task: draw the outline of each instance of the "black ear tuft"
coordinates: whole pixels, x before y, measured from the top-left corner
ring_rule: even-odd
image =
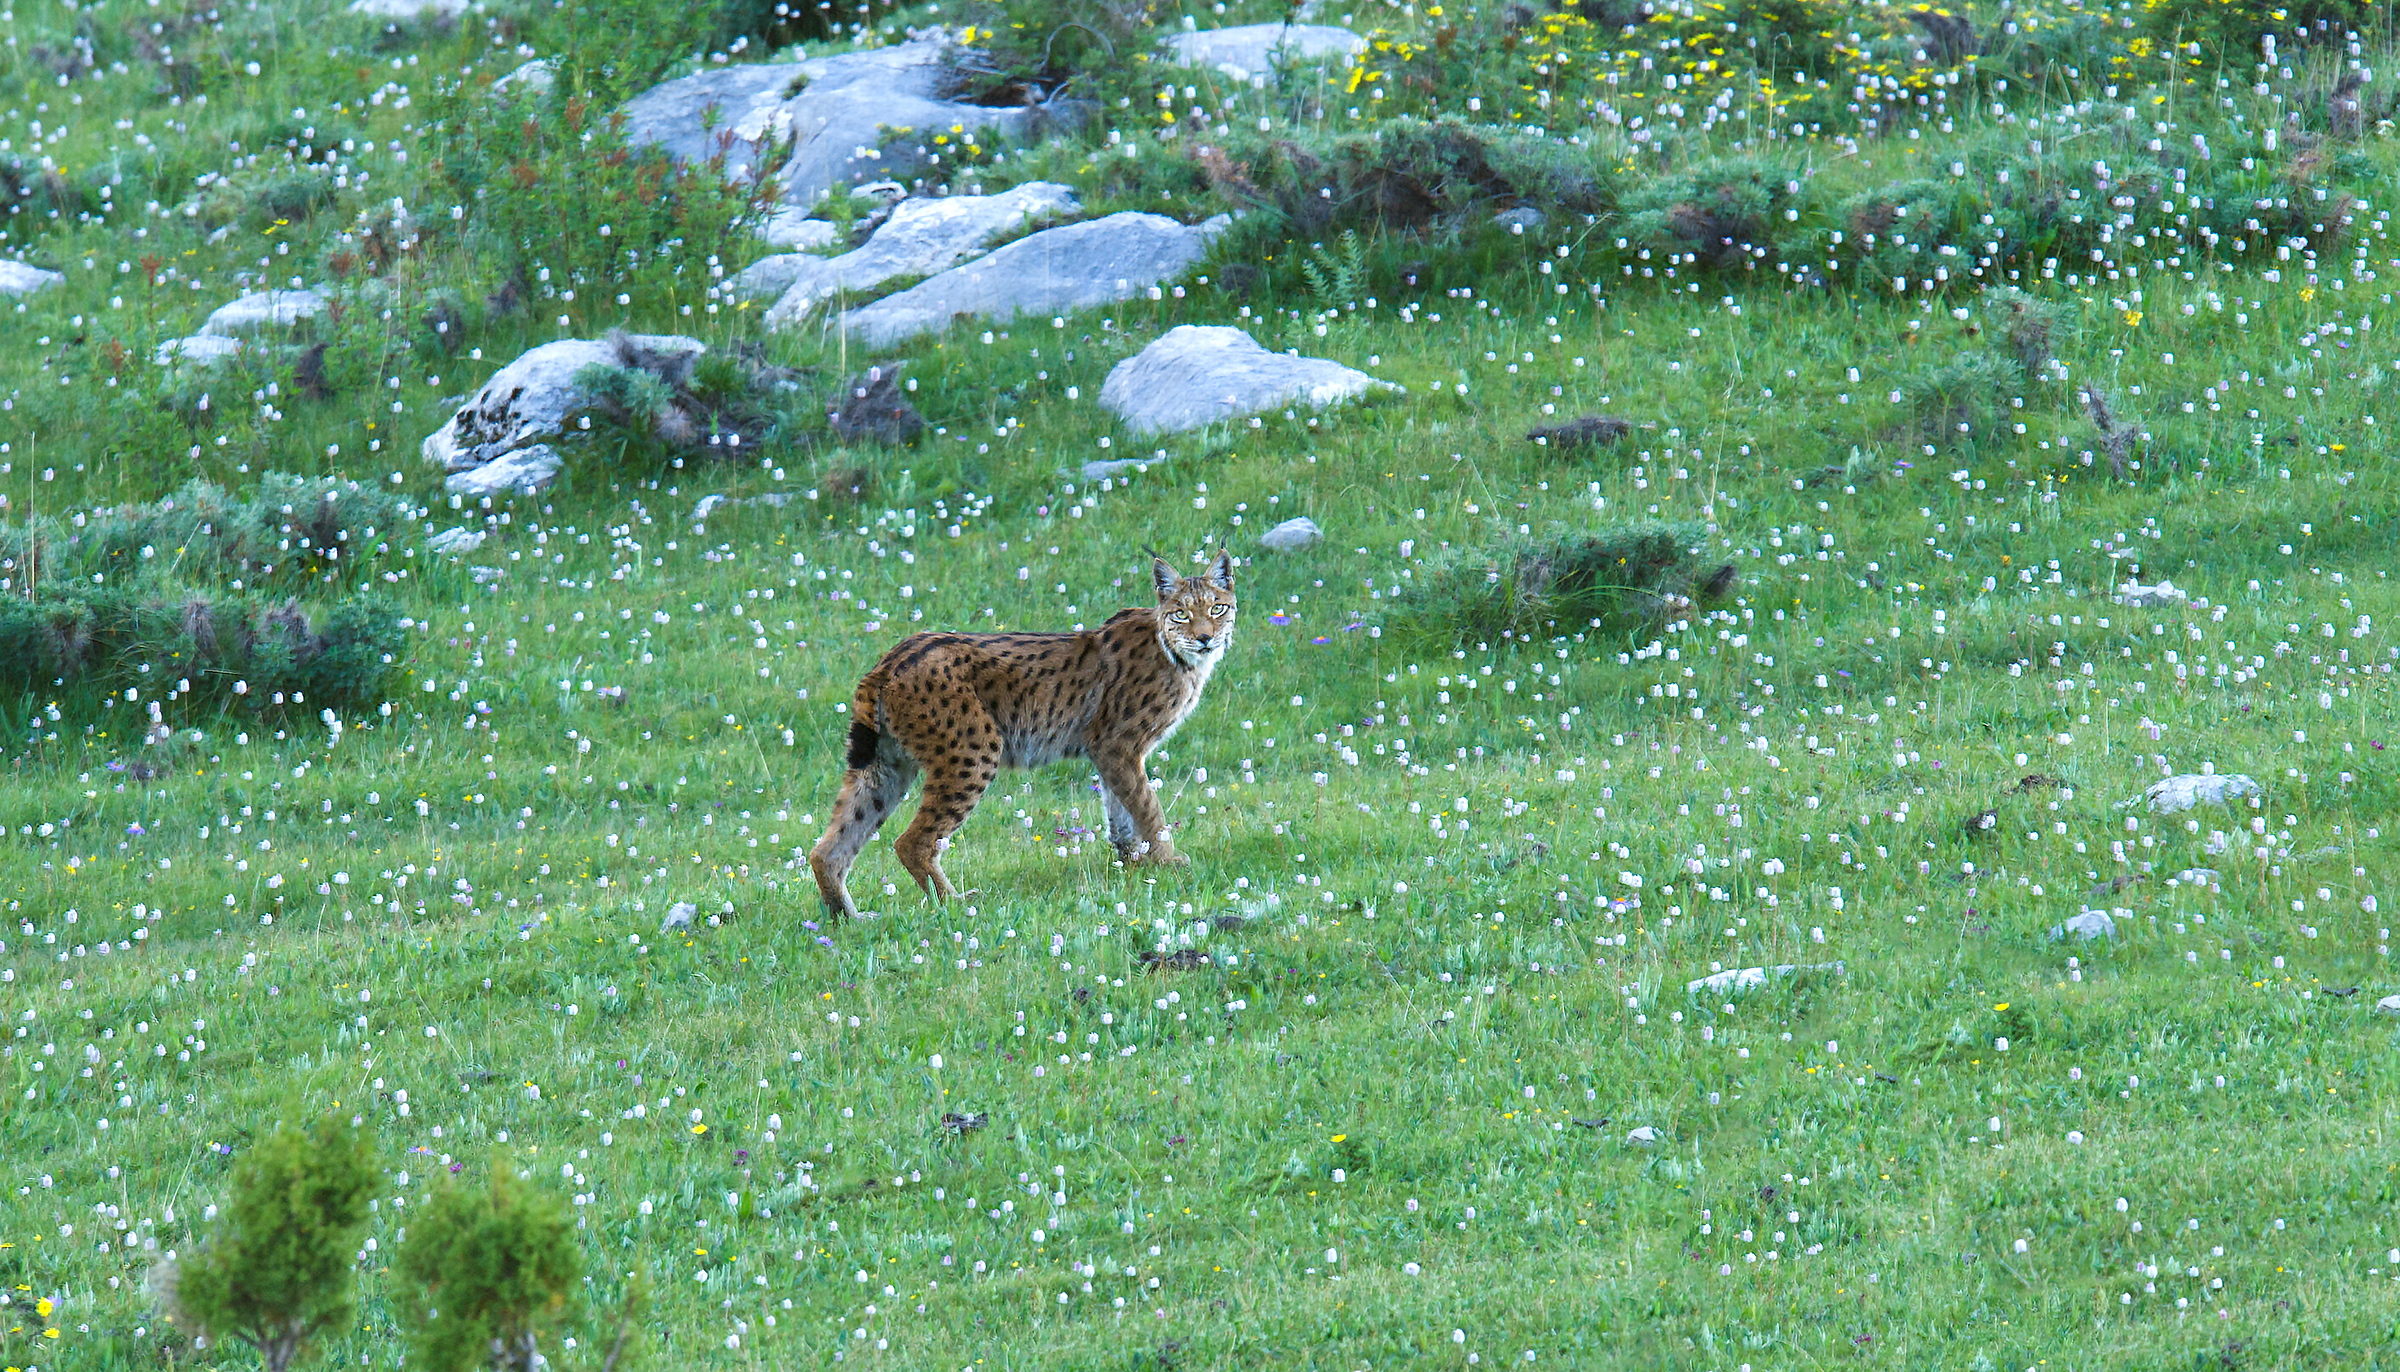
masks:
[[[1217,589],[1229,592],[1233,591],[1233,562],[1228,551],[1220,551],[1218,557],[1210,564],[1209,569],[1205,575],[1208,582]]]
[[[1152,565],[1154,584],[1158,598],[1163,601],[1173,596],[1179,585],[1180,578],[1173,567],[1162,558],[1154,557]]]

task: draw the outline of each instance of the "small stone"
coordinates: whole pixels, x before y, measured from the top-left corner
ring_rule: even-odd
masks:
[[[2082,941],[2116,937],[2116,927],[2112,918],[2107,912],[2088,909],[2066,919],[2062,924],[2051,929],[2048,936],[2055,941],[2072,936]]]
[[[274,330],[288,330],[322,312],[328,303],[326,297],[311,288],[257,292],[240,297],[214,311],[201,326],[199,334],[221,337],[234,337]]]
[[[660,926],[660,933],[665,934],[690,928],[697,913],[696,907],[692,902],[678,901],[671,905]]]
[[[437,534],[427,541],[428,550],[438,555],[449,556],[462,555],[476,551],[486,540],[486,531],[461,527],[452,527]]]
[[[712,493],[701,498],[694,507],[692,518],[695,523],[704,521],[719,508],[737,503],[733,498],[722,494]]]
[[[1140,433],[1190,430],[1230,418],[1297,404],[1320,409],[1391,385],[1334,361],[1270,352],[1240,327],[1185,325],[1174,327],[1110,371],[1098,399]]]
[[[1630,1146],[1645,1147],[1655,1147],[1662,1140],[1658,1129],[1645,1125],[1632,1128],[1625,1136],[1625,1143]]]
[[[1260,546],[1274,552],[1292,552],[1304,549],[1323,541],[1323,532],[1313,520],[1304,515],[1280,523],[1259,537]]]
[[[19,298],[65,282],[63,273],[37,268],[21,262],[0,260],[0,294]]]
[[[2146,799],[2152,812],[2163,815],[2178,813],[2204,803],[2223,805],[2234,799],[2261,793],[2260,785],[2245,774],[2179,774],[2152,785],[2135,801],[2125,802],[2119,809]]]
[[[1492,219],[1495,224],[1519,234],[1537,230],[1544,224],[1546,218],[1540,209],[1529,207],[1521,207],[1496,213]]]
[[[495,81],[493,87],[494,94],[500,94],[519,89],[536,97],[547,94],[555,87],[556,67],[551,59],[534,59],[526,62]]]
[[[1096,481],[1107,478],[1113,478],[1137,469],[1146,470],[1150,461],[1143,459],[1092,460],[1080,466],[1080,474],[1085,481]]]
[[[2378,1001],[2375,1008],[2378,1013],[2390,1015],[2400,1015],[2400,995],[2393,995],[2382,998]]]
[[[1840,975],[1846,970],[1843,961],[1804,965],[1790,964],[1725,970],[1687,983],[1686,992],[1691,996],[1704,992],[1718,996],[1734,994],[1766,984],[1772,978],[1788,978],[1802,971],[1825,972]]]
[[[2132,608],[2148,608],[2188,604],[2190,598],[2187,593],[2173,585],[2171,581],[2163,578],[2157,585],[2145,586],[2130,580],[2120,587],[2113,598],[2116,603]]]
[[[1587,414],[1560,424],[1538,427],[1526,433],[1526,438],[1537,445],[1554,449],[1571,450],[1612,444],[1634,428],[1631,421],[1616,416]]]

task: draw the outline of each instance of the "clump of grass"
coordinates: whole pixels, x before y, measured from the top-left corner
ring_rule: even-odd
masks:
[[[275,473],[264,476],[252,493],[237,496],[212,483],[198,480],[155,502],[132,503],[63,517],[44,516],[0,526],[0,589],[37,592],[52,584],[132,581],[143,585],[239,578],[252,590],[295,586],[318,581],[355,582],[412,517],[421,517],[411,498],[356,481]]]
[[[1686,523],[1630,522],[1585,531],[1554,527],[1541,535],[1504,535],[1489,543],[1452,548],[1428,561],[1415,601],[1390,626],[1402,638],[1450,645],[1543,639],[1593,628],[1670,620],[1690,614],[1695,601],[1723,595],[1732,585],[1731,566],[1703,568],[1693,552],[1704,536],[1700,526]]]
[[[755,349],[738,347],[701,353],[655,351],[618,329],[609,335],[612,359],[580,369],[574,379],[599,416],[628,438],[653,442],[675,450],[716,447],[731,451],[756,449],[780,428],[785,417],[782,401],[799,390],[793,371],[768,364]]]
[[[1899,389],[1912,426],[1925,441],[1938,443],[1954,439],[1961,433],[1987,429],[2005,409],[2010,398],[2024,394],[2025,370],[2013,359],[1982,348],[1962,348],[1947,359],[1914,369],[1902,377]]]

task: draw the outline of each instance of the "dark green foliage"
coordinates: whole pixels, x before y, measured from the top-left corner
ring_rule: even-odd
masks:
[[[1614,206],[1614,179],[1592,152],[1503,127],[1400,118],[1369,134],[1253,140],[1226,153],[1194,155],[1206,179],[1231,201],[1275,209],[1293,232],[1314,236],[1338,228],[1458,231],[1504,208],[1532,207],[1554,216],[1600,215]]]
[[[0,599],[0,692],[92,696],[135,686],[159,696],[223,700],[236,697],[259,709],[290,705],[317,709],[361,706],[378,700],[405,638],[393,605],[377,596],[359,593],[337,603],[314,623],[295,600],[278,605],[243,595],[153,592],[134,588],[62,583],[63,590],[40,589],[32,597]]]
[[[409,497],[353,481],[269,473],[251,495],[237,497],[212,483],[197,481],[158,501],[98,509],[72,520],[44,517],[0,526],[0,588],[20,591],[105,577],[107,584],[213,581],[239,577],[250,590],[299,586],[322,579],[355,583],[376,559],[375,545],[412,534],[404,526],[415,510]]]
[[[237,1340],[256,1348],[269,1372],[282,1372],[314,1339],[345,1329],[353,1316],[354,1253],[364,1234],[378,1173],[367,1136],[349,1124],[328,1116],[306,1131],[282,1126],[234,1165],[232,1199],[216,1231],[188,1256],[161,1272],[158,1281],[171,1320],[220,1342]]]
[[[1698,525],[1640,522],[1583,530],[1553,529],[1541,535],[1505,535],[1488,544],[1449,549],[1428,560],[1412,603],[1391,625],[1400,637],[1448,646],[1543,638],[1619,623],[1626,625],[1689,614],[1694,597],[1722,594],[1730,567],[1709,576],[1690,551],[1703,540]]]
[[[591,401],[592,411],[622,438],[672,449],[715,448],[729,455],[756,451],[784,425],[788,405],[797,395],[793,371],[766,363],[756,349],[737,347],[694,354],[652,351],[621,332],[611,332],[608,340],[615,354],[611,362],[590,364],[577,372],[574,383]]]
[[[1699,266],[1721,270],[1749,266],[1755,248],[1770,246],[1785,223],[1783,211],[1801,205],[1799,170],[1769,159],[1737,157],[1708,160],[1683,173],[1652,178],[1628,194],[1623,204],[1623,233],[1632,248],[1694,255]]]
[[[415,1219],[394,1264],[400,1299],[411,1328],[411,1366],[434,1372],[471,1372],[482,1367],[527,1372],[537,1365],[542,1335],[568,1317],[583,1268],[567,1206],[557,1197],[521,1179],[504,1157],[495,1159],[487,1187],[445,1182]]]

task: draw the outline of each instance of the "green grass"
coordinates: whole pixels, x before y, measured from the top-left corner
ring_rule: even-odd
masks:
[[[1541,1363],[1599,1367],[2389,1366],[2395,1358],[2394,1051],[2390,941],[2394,616],[2386,220],[2314,273],[2202,258],[2085,288],[2043,281],[2070,381],[2030,376],[1957,431],[1927,432],[1912,380],[2005,337],[1971,294],[1918,303],[1713,275],[1698,293],[1627,281],[1591,226],[1368,245],[1370,303],[1296,297],[1296,268],[1242,304],[1209,290],[904,349],[931,432],[908,451],[841,451],[797,421],[754,463],[588,448],[547,496],[454,511],[412,449],[442,408],[529,344],[622,322],[725,342],[755,333],[669,255],[636,273],[623,310],[584,299],[476,322],[460,353],[363,315],[337,327],[331,399],[246,400],[280,372],[227,376],[198,426],[59,350],[133,285],[105,267],[156,241],[209,274],[155,313],[180,333],[274,247],[169,222],[46,230],[71,280],[14,316],[0,383],[19,405],[0,476],[15,521],[290,469],[359,477],[431,506],[370,574],[412,620],[383,712],[193,699],[169,744],[142,746],[151,695],[2,701],[0,1075],[0,1366],[213,1367],[141,1294],[150,1251],[189,1248],[249,1143],[336,1106],[372,1122],[389,1176],[361,1269],[365,1319],[320,1361],[391,1367],[403,1345],[389,1259],[435,1174],[508,1163],[579,1201],[591,1315],[560,1366],[590,1367],[627,1273],[655,1279],[654,1366],[1361,1366]],[[1242,629],[1198,714],[1152,761],[1188,870],[1117,869],[1084,771],[1010,774],[946,859],[967,900],[927,905],[880,843],[852,877],[874,920],[825,927],[801,854],[834,792],[855,679],[911,628],[1064,628],[1139,602],[1147,549],[1241,553]],[[1699,564],[1736,563],[1735,595],[1691,619],[1533,641],[1404,648],[1421,568],[1445,549],[1657,519],[1709,529]],[[1110,366],[1178,322],[1248,322],[1262,342],[1369,367],[1406,395],[1152,441],[1115,430],[1092,402]],[[2253,775],[2261,798],[2165,818],[2122,805],[2167,771]],[[2094,381],[2149,433],[2115,482],[2074,391]],[[1614,446],[1559,454],[1521,435],[1589,410],[1642,425]],[[463,243],[439,241],[405,299],[491,288]],[[1684,993],[1716,969],[1838,963],[1729,998]],[[2134,611],[2111,588],[2167,576],[2209,605]],[[2116,911],[2115,941],[2062,947],[2047,931],[2084,907]],[[1329,535],[1305,554],[1264,554],[1255,533],[1304,513]],[[837,345],[783,337],[775,359],[844,374]],[[491,535],[463,560],[421,546],[454,522]],[[1156,453],[1149,471],[1094,484],[1082,462]],[[693,521],[702,495],[798,496]],[[452,71],[484,38],[418,43]],[[818,480],[862,467],[873,480],[854,502]]]

